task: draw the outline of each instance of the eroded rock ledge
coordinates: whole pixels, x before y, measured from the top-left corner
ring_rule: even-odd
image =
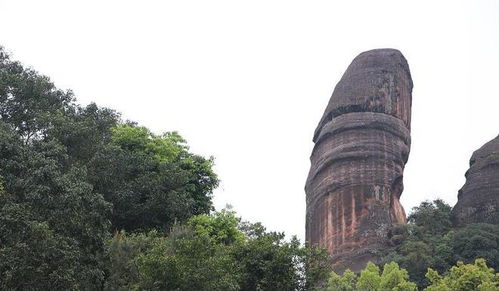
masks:
[[[377,261],[376,253],[385,243],[388,228],[393,224],[406,221],[405,212],[399,201],[403,188],[403,170],[408,158],[410,147],[411,94],[413,86],[407,61],[397,49],[378,49],[365,52],[355,58],[335,88],[334,92],[314,134],[315,145],[311,157],[311,167],[305,188],[307,205],[306,228],[306,242],[326,247],[331,257],[334,270],[341,271],[347,267],[358,272],[369,260]]]

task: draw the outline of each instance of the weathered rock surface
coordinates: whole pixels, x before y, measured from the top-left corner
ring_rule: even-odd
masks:
[[[333,269],[340,272],[348,267],[357,272],[369,261],[377,261],[377,251],[384,246],[388,229],[392,224],[406,221],[405,212],[399,201],[403,188],[403,171],[410,149],[411,92],[413,86],[407,61],[397,49],[379,49],[365,52],[355,58],[336,87],[314,135],[315,146],[311,156],[311,167],[305,188],[307,206],[306,213],[306,242],[326,247],[331,257]]]
[[[464,185],[460,190],[458,194],[458,202],[454,207],[452,213],[453,222],[457,225],[464,225],[470,223],[484,223],[499,224],[499,136],[484,145],[479,149],[474,152],[470,160],[470,169],[465,173],[466,181]]]

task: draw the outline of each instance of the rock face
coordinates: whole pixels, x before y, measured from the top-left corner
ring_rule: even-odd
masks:
[[[470,223],[484,223],[499,224],[499,136],[484,145],[479,149],[474,152],[470,160],[470,169],[465,173],[466,181],[464,185],[460,190],[458,194],[458,202],[454,207],[452,213],[453,222],[458,226]]]
[[[355,58],[337,85],[314,135],[315,146],[311,155],[311,167],[305,188],[306,194],[306,239],[308,243],[315,244],[326,247],[331,257],[333,269],[339,271],[349,268],[354,271],[360,271],[368,261],[377,261],[376,252],[385,244],[388,228],[394,223],[406,222],[405,212],[399,201],[403,188],[403,170],[408,158],[410,147],[411,95],[413,86],[408,65],[404,57],[397,49],[378,49],[362,53]]]

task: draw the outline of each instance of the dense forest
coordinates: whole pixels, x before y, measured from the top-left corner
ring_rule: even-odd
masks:
[[[392,226],[389,236],[389,246],[378,265],[370,264],[359,275],[348,271],[341,275],[329,272],[329,262],[325,250],[314,246],[306,246],[295,238],[287,239],[283,233],[267,231],[262,224],[244,221],[229,208],[215,212],[212,202],[213,191],[220,181],[213,169],[214,160],[191,152],[185,140],[176,131],[158,135],[132,121],[124,120],[117,111],[92,104],[84,106],[78,104],[72,92],[58,89],[47,77],[13,59],[0,47],[0,290],[418,290],[499,290],[499,225],[473,224],[454,229],[450,220],[451,207],[441,200],[423,202],[411,212],[408,224]]]

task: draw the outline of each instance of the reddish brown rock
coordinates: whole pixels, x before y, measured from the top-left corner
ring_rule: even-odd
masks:
[[[458,194],[458,202],[454,207],[452,213],[453,222],[459,226],[471,223],[484,223],[499,224],[499,136],[484,145],[479,149],[474,152],[470,160],[470,169],[465,173],[466,181],[464,185],[460,190]]]
[[[315,244],[326,247],[331,257],[334,271],[342,271],[347,267],[358,272],[369,261],[376,261],[378,252],[386,242],[387,230],[392,224],[406,221],[405,212],[399,201],[403,188],[403,170],[408,158],[410,146],[410,133],[412,80],[407,62],[399,50],[389,49],[379,49],[362,53],[355,58],[336,87],[314,135],[315,146],[311,156],[311,167],[305,188],[307,205],[306,224],[306,239],[308,243]]]

